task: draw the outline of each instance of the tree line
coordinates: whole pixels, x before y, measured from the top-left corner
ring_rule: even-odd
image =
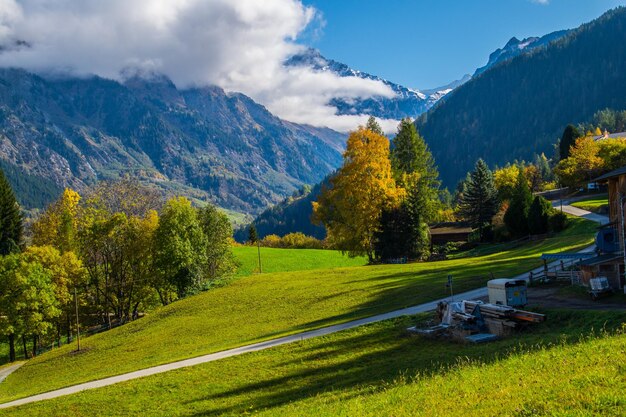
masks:
[[[160,304],[164,305],[206,289],[234,271],[237,265],[231,251],[232,228],[227,217],[212,205],[196,208],[184,197],[171,198],[166,201],[155,191],[129,179],[101,183],[81,194],[69,188],[35,220],[31,228],[30,244],[25,244],[23,220],[12,189],[0,170],[0,218],[2,222],[0,233],[0,332],[9,342],[9,360],[15,360],[15,345],[19,339],[27,356],[27,342],[32,343],[32,355],[36,355],[39,345],[61,344],[64,334],[70,342],[77,322],[82,326],[98,326],[108,328],[137,319],[143,313]],[[79,317],[74,316],[78,304]]]
[[[554,185],[554,176],[544,155],[540,155],[533,163],[520,162],[491,171],[486,163],[481,159],[476,162],[475,167],[457,187],[456,202],[456,211],[458,216],[477,229],[477,240],[482,242],[495,240],[502,241],[533,235],[541,235],[553,232],[559,232],[567,227],[567,216],[553,209],[551,203],[541,196],[533,196],[533,192]]]

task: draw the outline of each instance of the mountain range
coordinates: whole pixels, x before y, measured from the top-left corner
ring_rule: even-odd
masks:
[[[161,74],[126,73],[122,82],[95,77],[39,76],[20,69],[0,69],[0,164],[17,190],[24,208],[42,207],[66,185],[81,190],[99,180],[131,175],[169,194],[183,194],[198,200],[210,201],[226,209],[256,215],[307,184],[317,184],[340,165],[346,135],[329,129],[297,124],[282,120],[242,93],[228,93],[216,86],[181,89]],[[597,110],[606,107],[625,108],[623,89],[625,69],[621,39],[626,38],[623,23],[624,9],[618,9],[577,30],[555,32],[545,36],[512,40],[491,54],[485,66],[449,85],[426,91],[405,87],[322,56],[317,50],[309,49],[286,60],[286,66],[308,66],[317,71],[329,71],[343,77],[356,77],[383,82],[396,93],[396,97],[374,97],[358,100],[336,97],[329,103],[337,107],[337,114],[365,114],[388,119],[420,116],[417,125],[433,151],[445,185],[452,188],[480,156],[493,165],[531,157],[533,152],[548,152],[565,123],[585,121]]]
[[[395,96],[390,98],[380,96],[361,99],[352,97],[335,97],[328,103],[337,108],[337,115],[370,115],[384,119],[394,119],[398,120],[408,117],[414,118],[426,112],[455,89],[496,65],[543,46],[566,35],[570,31],[562,30],[540,37],[530,37],[520,41],[515,37],[511,38],[504,47],[498,49],[490,54],[488,61],[484,66],[477,69],[473,75],[467,74],[460,79],[436,88],[419,90],[400,85],[374,75],[354,69],[343,63],[324,57],[318,50],[310,48],[289,58],[285,63],[286,66],[305,66],[317,71],[330,72],[341,77],[355,77],[382,82],[394,92]]]
[[[226,93],[217,86],[180,90],[166,77],[159,75],[134,75],[121,82],[94,77],[84,78],[45,78],[17,69],[0,69],[0,158],[13,184],[18,184],[16,176],[20,172],[27,172],[32,178],[51,181],[58,187],[69,186],[81,190],[99,180],[131,175],[170,194],[184,194],[196,199],[211,201],[225,208],[246,213],[256,213],[306,184],[317,183],[339,165],[346,135],[327,129],[300,125],[281,120],[243,94]],[[26,199],[26,186],[16,191],[26,208],[42,202]]]
[[[487,65],[477,69],[473,75],[449,92],[428,111],[420,116],[416,123],[434,155],[444,186],[453,189],[479,158],[485,159],[492,167],[523,159],[530,160],[534,154],[544,152],[549,156],[553,155],[553,149],[566,124],[591,122],[595,112],[605,108],[626,109],[626,48],[622,47],[626,35],[626,8],[618,8],[577,29],[554,32],[545,36],[522,39],[512,38],[506,45],[491,54]],[[323,237],[323,231],[310,225],[311,203],[320,191],[316,186],[308,195],[288,199],[262,213],[254,222],[261,235],[275,233],[279,234],[307,230],[313,235]],[[423,90],[424,96],[436,92]]]
[[[429,112],[422,115],[417,122],[418,128],[429,145],[438,165],[444,185],[452,189],[474,165],[477,159],[482,158],[492,167],[516,160],[531,159],[535,153],[545,153],[550,156],[566,125],[590,122],[595,112],[607,108],[618,110],[626,109],[626,49],[623,42],[626,37],[626,8],[621,7],[606,13],[599,18],[574,30],[566,32],[548,43],[495,64],[455,90]],[[509,42],[507,49],[517,49],[525,42]],[[501,51],[495,58],[508,53]]]

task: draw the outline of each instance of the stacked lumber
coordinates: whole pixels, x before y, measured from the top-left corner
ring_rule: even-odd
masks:
[[[546,317],[542,314],[516,309],[511,307],[491,304],[487,304],[474,301],[465,301],[465,305],[466,313],[471,314],[478,305],[483,317],[506,321],[539,323],[545,321]]]

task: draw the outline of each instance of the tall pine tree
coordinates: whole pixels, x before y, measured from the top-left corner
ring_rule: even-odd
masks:
[[[568,158],[570,154],[570,149],[575,143],[576,139],[582,136],[579,131],[576,127],[570,124],[565,129],[559,143],[559,159],[562,160]]]
[[[465,188],[459,206],[461,215],[469,221],[472,226],[479,229],[480,240],[484,241],[486,236],[485,231],[490,225],[493,217],[496,213],[498,209],[498,202],[497,191],[494,185],[492,173],[485,162],[481,158],[476,162],[474,171],[471,172],[465,183]]]
[[[11,253],[19,252],[23,231],[23,227],[22,218],[19,207],[12,189],[2,170],[0,170],[0,255],[7,255]]]
[[[439,181],[434,159],[422,137],[418,133],[414,124],[408,118],[401,121],[398,127],[398,132],[393,141],[391,155],[392,170],[398,184],[406,189],[406,196],[400,207],[396,209],[385,217],[379,239],[379,246],[383,246],[385,241],[393,240],[389,235],[388,225],[394,225],[391,229],[402,235],[397,235],[397,240],[401,241],[402,245],[395,245],[399,252],[396,256],[405,256],[416,259],[422,259],[428,256],[430,243],[428,224],[433,221],[436,216],[439,205]],[[379,247],[378,253],[390,253],[385,248]],[[396,221],[389,221],[390,216],[395,217]]]
[[[373,116],[369,116],[367,123],[365,128],[370,131],[379,135],[384,136],[384,133],[381,127]]]

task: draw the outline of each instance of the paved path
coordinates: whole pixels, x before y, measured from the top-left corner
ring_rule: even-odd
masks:
[[[608,216],[594,213],[569,205],[563,205],[562,208],[565,213],[580,217],[602,224],[606,224],[610,222]],[[560,206],[554,206],[560,209]]]
[[[0,409],[26,404],[38,401],[51,399],[80,392],[86,390],[104,387],[118,383],[178,369],[210,362],[250,352],[258,351],[316,337],[323,336],[364,325],[407,315],[412,315],[434,310],[440,301],[449,301],[450,297],[418,305],[345,323],[283,337],[241,347],[218,352],[137,371],[56,390],[0,404]],[[487,288],[483,287],[470,291],[454,295],[454,300],[476,299],[488,296]],[[591,220],[601,223],[609,222],[606,216],[595,215]],[[584,217],[592,213],[570,207],[578,211],[576,215]],[[528,280],[530,271],[513,278]],[[544,267],[540,266],[531,272],[536,273],[543,271]],[[593,250],[595,246],[591,246],[580,252],[587,252]],[[563,206],[565,213],[567,208],[571,206]],[[551,266],[559,263],[555,262]]]
[[[24,364],[26,362],[19,362],[21,363],[16,363],[12,365],[0,369],[0,383],[5,380],[7,376],[16,370]]]
[[[562,207],[562,211],[568,214],[583,218],[602,224],[606,224],[610,222],[609,217],[605,215],[598,214],[585,210],[570,205],[571,203],[590,197],[585,195],[562,200],[556,200],[552,201],[552,204],[555,209],[560,210]]]

